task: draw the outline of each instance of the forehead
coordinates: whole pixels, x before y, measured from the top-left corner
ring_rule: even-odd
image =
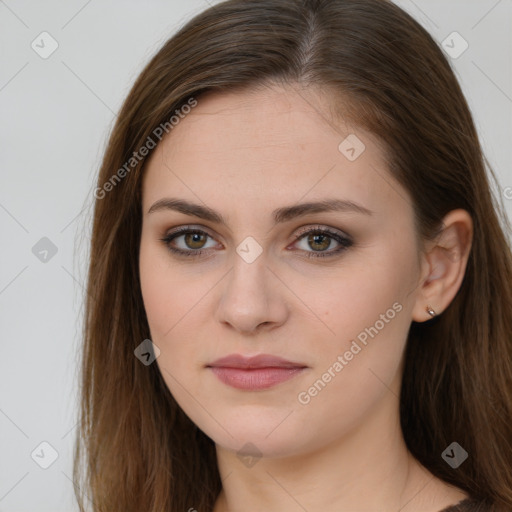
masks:
[[[380,143],[372,134],[358,127],[333,119],[330,99],[318,90],[310,89],[299,91],[293,88],[274,87],[240,92],[209,93],[199,97],[197,106],[178,123],[156,148],[145,169],[143,185],[143,211],[166,193],[214,205],[219,208],[226,204],[226,198],[234,205],[256,209],[277,207],[304,199],[311,200],[337,196],[363,203],[372,202],[372,210],[376,209],[376,203],[388,201],[398,187],[387,174],[384,152]]]
[[[311,87],[304,89],[297,89],[293,87],[268,86],[234,92],[225,92],[221,93],[210,91],[200,97],[197,106],[176,125],[165,141],[166,152],[170,157],[178,151],[183,157],[187,153],[197,154],[204,152],[222,154],[228,151],[241,153],[250,150],[271,154],[280,150],[284,152],[291,151],[304,156],[307,148],[330,147],[330,153],[339,158],[338,144],[346,137],[357,132],[360,138],[365,139],[367,154],[372,153],[375,158],[379,159],[377,148],[379,141],[370,133],[357,126],[352,126],[348,121],[334,120],[333,115],[334,98],[321,89]]]

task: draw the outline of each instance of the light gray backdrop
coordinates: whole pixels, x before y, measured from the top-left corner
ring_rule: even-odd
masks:
[[[86,272],[90,216],[94,181],[109,132],[124,97],[147,60],[179,26],[210,4],[208,0],[153,0],[149,1],[91,0],[56,1],[0,0],[0,144],[0,215],[1,237],[0,287],[1,350],[0,361],[0,512],[56,512],[77,510],[73,497],[71,463],[75,427],[77,352],[80,341],[83,288]],[[401,0],[396,2],[414,16],[448,52],[473,112],[486,154],[499,176],[499,192],[512,219],[512,93],[511,78],[512,0]]]

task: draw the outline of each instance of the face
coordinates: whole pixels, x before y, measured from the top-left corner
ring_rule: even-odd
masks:
[[[331,120],[327,97],[312,89],[275,88],[201,96],[197,105],[154,150],[143,177],[143,223],[140,250],[140,275],[143,299],[153,342],[161,351],[156,363],[172,395],[191,420],[220,447],[236,451],[253,444],[259,453],[271,457],[304,454],[331,444],[368,423],[378,427],[384,404],[390,403],[390,392],[398,394],[402,356],[410,324],[420,272],[413,212],[408,194],[388,173],[378,141],[364,130]],[[264,357],[250,364],[245,360],[217,361],[231,355]],[[329,201],[332,208],[307,208],[300,205]]]

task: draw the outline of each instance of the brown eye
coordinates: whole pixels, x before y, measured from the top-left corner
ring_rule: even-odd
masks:
[[[207,247],[206,244],[209,238],[213,238],[209,234],[201,230],[184,227],[168,234],[163,238],[161,240],[172,253],[185,256],[199,256],[206,252],[206,250],[213,246]]]
[[[329,257],[338,255],[353,245],[353,241],[348,237],[325,228],[318,228],[304,232],[297,236],[295,243],[299,242],[303,243],[303,247],[300,249],[307,253],[307,257]],[[328,250],[331,246],[333,242],[339,246],[332,250]]]
[[[332,257],[337,255],[344,251],[353,245],[352,239],[337,232],[324,228],[316,228],[304,232],[296,237],[295,245],[299,242],[304,244],[300,251],[305,252],[308,257]],[[214,240],[208,233],[202,230],[182,227],[166,235],[161,241],[165,244],[169,251],[180,256],[187,256],[198,257],[209,251],[207,250],[215,246],[206,246],[209,238]],[[337,244],[333,250],[331,246]]]

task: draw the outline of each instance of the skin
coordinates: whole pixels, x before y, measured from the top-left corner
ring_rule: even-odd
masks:
[[[219,469],[224,485],[214,511],[324,511],[436,512],[467,497],[465,493],[435,478],[408,453],[400,430],[398,402],[404,349],[411,321],[428,321],[427,303],[440,315],[453,299],[462,282],[471,242],[472,222],[465,210],[452,211],[445,219],[445,229],[437,241],[420,243],[414,228],[412,205],[407,192],[387,171],[381,145],[370,133],[348,124],[333,121],[327,96],[318,89],[277,86],[202,96],[195,107],[155,149],[145,170],[142,194],[143,222],[140,251],[140,274],[143,298],[153,342],[161,350],[156,362],[171,393],[191,420],[216,443]],[[246,355],[273,354],[308,366],[302,373],[269,389],[257,391],[238,390],[224,384],[205,365],[234,352]],[[359,334],[375,324],[395,303],[402,308],[306,405],[298,400],[348,349]],[[333,197],[354,202],[372,211],[371,215],[350,211],[314,213],[275,225],[271,214],[274,209]],[[147,211],[163,197],[178,198],[208,206],[226,217],[227,226],[172,210]],[[307,253],[332,252],[340,246],[333,237],[316,244],[306,236],[296,242],[294,235],[320,227],[351,236],[354,244],[334,257],[307,258]],[[204,230],[209,236],[197,240],[181,235],[170,244],[191,252],[203,249],[207,252],[199,257],[174,256],[160,239],[179,225]],[[357,159],[351,162],[337,147],[350,134],[355,134],[367,147]],[[250,235],[260,246],[263,252],[249,264],[235,249]]]

